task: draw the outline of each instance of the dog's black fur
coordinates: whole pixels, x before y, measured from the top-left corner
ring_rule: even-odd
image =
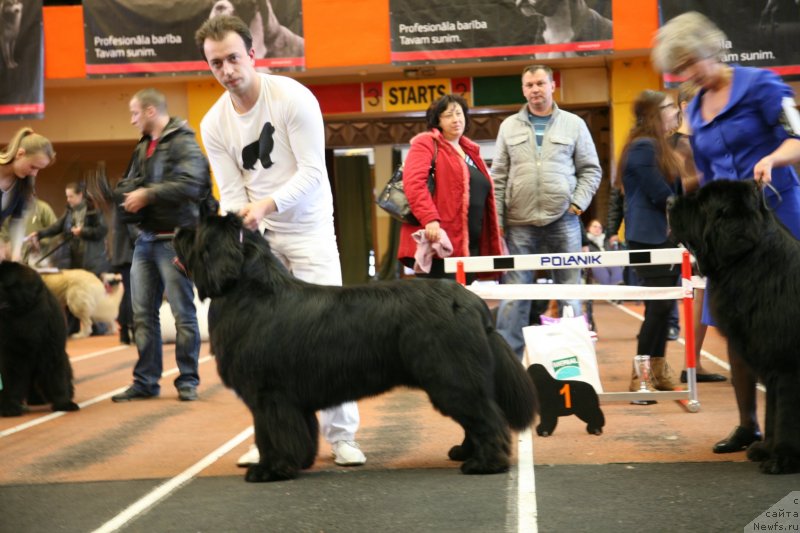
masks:
[[[378,283],[348,288],[312,285],[293,278],[271,252],[266,241],[259,234],[244,229],[237,216],[207,217],[196,230],[180,230],[175,239],[176,254],[194,281],[202,298],[210,296],[209,329],[221,379],[241,397],[253,414],[260,463],[247,468],[246,481],[272,481],[290,479],[313,464],[317,454],[318,426],[315,411],[385,392],[399,385],[424,389],[436,409],[457,421],[465,430],[464,442],[450,450],[450,459],[464,461],[461,470],[467,474],[488,474],[506,471],[509,467],[510,429],[526,429],[534,420],[536,399],[533,384],[504,340],[494,329],[489,310],[480,298],[450,280],[419,280]]]
[[[695,193],[675,200],[668,209],[672,235],[692,251],[700,269],[709,279],[710,306],[719,328],[732,347],[758,375],[767,389],[765,441],[752,444],[747,453],[752,461],[761,461],[762,472],[774,474],[800,472],[800,334],[800,243],[764,204],[755,182],[720,180],[708,184]]]
[[[596,392],[592,386],[586,382],[575,380],[559,380],[553,377],[542,364],[531,364],[527,371],[535,385],[540,409],[540,422],[536,427],[537,435],[545,437],[552,435],[558,422],[558,417],[574,415],[587,424],[586,429],[588,433],[601,436],[605,420],[604,415],[599,405],[599,400]],[[570,403],[568,407],[563,395],[562,390],[565,385],[569,385]]]
[[[0,393],[0,416],[20,416],[23,412],[23,401],[30,397],[40,398],[46,403],[51,403],[54,411],[72,411],[80,409],[72,400],[74,395],[71,366],[65,349],[67,336],[65,319],[62,308],[36,271],[22,264],[11,262],[0,262],[0,372],[3,382],[3,389]]]

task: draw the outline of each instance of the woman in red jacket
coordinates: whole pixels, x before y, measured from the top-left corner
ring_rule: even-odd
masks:
[[[501,241],[494,200],[494,189],[490,174],[480,155],[479,146],[463,135],[469,124],[468,105],[462,97],[455,95],[445,95],[431,105],[427,112],[427,125],[430,130],[413,137],[404,165],[403,184],[412,211],[421,225],[402,224],[398,257],[407,266],[414,265],[417,243],[412,235],[422,229],[429,244],[439,243],[445,233],[453,248],[452,256],[501,255]],[[455,277],[444,273],[444,263],[442,258],[434,256],[428,277]],[[435,155],[435,191],[431,194],[428,188],[428,172]]]

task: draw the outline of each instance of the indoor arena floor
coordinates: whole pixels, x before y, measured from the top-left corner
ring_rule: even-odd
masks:
[[[800,490],[800,475],[767,476],[741,454],[714,455],[710,446],[733,428],[738,418],[730,383],[699,384],[700,411],[692,414],[674,400],[643,407],[621,402],[603,403],[606,424],[603,436],[588,435],[577,417],[561,418],[552,437],[515,436],[515,466],[507,475],[465,476],[446,457],[447,449],[462,438],[459,426],[435,412],[422,392],[403,389],[360,402],[361,425],[357,438],[369,461],[362,467],[341,468],[332,463],[329,446],[322,441],[316,465],[293,481],[265,484],[247,484],[235,462],[253,440],[249,413],[235,395],[221,384],[206,343],[201,350],[199,401],[179,402],[171,382],[176,374],[173,345],[166,345],[162,394],[158,399],[116,404],[109,397],[129,386],[136,348],[119,345],[113,336],[68,341],[81,411],[64,414],[37,408],[20,418],[0,418],[0,533],[117,531],[154,532],[406,532],[739,531],[793,491]],[[599,338],[596,348],[604,390],[626,391],[643,306],[594,302]],[[706,344],[705,369],[728,374],[724,341],[711,329]],[[669,361],[680,371],[684,347],[680,340],[669,344]]]

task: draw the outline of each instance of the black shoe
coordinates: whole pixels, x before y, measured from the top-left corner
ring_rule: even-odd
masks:
[[[113,396],[111,398],[113,402],[124,402],[136,400],[140,400],[152,398],[158,396],[145,393],[134,388],[134,385],[123,391],[123,392]]]
[[[178,388],[178,396],[180,401],[194,401],[198,399],[196,387],[188,386],[182,386]]]
[[[728,378],[723,375],[715,373],[708,373],[702,374],[698,373],[696,376],[696,382],[700,383],[703,382],[724,382]],[[687,374],[686,370],[683,370],[680,375],[680,383],[687,383]]]
[[[671,341],[674,341],[678,339],[680,334],[680,331],[678,327],[671,326],[668,330],[668,334],[667,339]]]
[[[713,452],[718,454],[739,452],[744,450],[753,443],[762,440],[762,435],[760,431],[747,429],[740,426],[737,426],[728,437],[716,443],[713,448]]]

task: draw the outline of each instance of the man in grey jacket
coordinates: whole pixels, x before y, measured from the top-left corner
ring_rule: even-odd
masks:
[[[580,117],[558,108],[552,98],[556,87],[551,68],[541,65],[525,67],[522,76],[522,88],[527,104],[516,114],[504,120],[499,129],[491,172],[495,187],[495,198],[499,220],[510,254],[566,253],[581,252],[581,225],[579,217],[589,205],[601,181],[601,170],[595,146],[585,122]],[[510,299],[501,303],[498,313],[498,329],[521,360],[524,348],[522,329],[530,321],[530,302]],[[533,271],[507,271],[502,281],[507,284],[527,284],[533,282]],[[580,269],[553,270],[555,283],[579,284]],[[560,303],[572,307],[576,316],[581,314],[581,300],[568,300]]]

